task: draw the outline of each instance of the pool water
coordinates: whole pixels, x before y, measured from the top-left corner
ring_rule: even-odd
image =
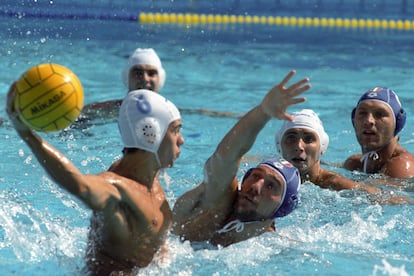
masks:
[[[138,11],[157,11],[157,3],[150,1],[134,4],[101,0],[87,3],[73,1],[74,5],[37,1],[9,1],[0,9],[1,45],[0,105],[5,106],[5,96],[9,85],[31,66],[45,62],[60,63],[72,69],[80,78],[84,87],[86,103],[124,97],[126,92],[121,79],[121,72],[128,56],[135,48],[153,47],[161,58],[167,73],[166,85],[160,92],[183,110],[207,109],[242,114],[260,102],[263,95],[292,69],[298,70],[294,80],[310,76],[313,89],[306,93],[307,101],[290,109],[290,113],[303,108],[312,108],[319,114],[330,137],[328,152],[323,158],[328,164],[337,164],[360,150],[355,138],[350,118],[350,112],[361,94],[373,86],[386,86],[396,90],[407,112],[407,123],[400,135],[400,144],[414,153],[414,101],[412,95],[414,68],[412,60],[414,40],[413,31],[340,28],[288,27],[250,24],[230,25],[148,25],[129,20],[70,19],[58,17],[70,5],[69,12],[79,12],[84,4],[88,11],[110,13],[113,6],[132,5]],[[171,235],[168,240],[170,253],[165,261],[157,261],[136,273],[142,275],[235,275],[413,275],[414,271],[414,206],[381,206],[370,203],[365,193],[349,191],[335,192],[308,184],[301,187],[301,205],[291,215],[276,220],[277,231],[217,250],[195,249]],[[0,112],[1,157],[0,194],[0,266],[4,275],[82,275],[90,212],[82,203],[52,182],[29,150],[10,126],[4,108]],[[162,179],[171,207],[180,195],[201,182],[203,165],[227,131],[233,126],[237,119],[228,117],[213,117],[183,112],[185,146],[174,167],[165,171]],[[112,162],[121,156],[121,143],[116,122],[98,120],[87,128],[41,135],[62,151],[85,173],[96,173],[107,169]],[[240,175],[262,157],[275,155],[274,134],[282,122],[273,119],[261,132],[246,161],[241,164]],[[225,1],[206,7],[191,0],[191,12],[220,12],[220,8],[228,12],[235,1]],[[53,18],[30,16],[9,16],[11,10],[34,11],[46,10],[55,14]],[[397,193],[414,199],[414,184],[410,181],[401,181],[401,185],[392,189]],[[190,6],[189,2],[174,5],[174,1],[159,3],[161,12],[181,11]],[[278,10],[265,11],[274,1],[258,1],[263,8],[251,5],[251,13],[276,14]],[[386,15],[394,19],[412,17],[409,12],[401,14],[395,5],[385,6],[394,12]],[[365,180],[376,176],[367,176],[327,166],[351,178]],[[344,16],[352,17],[354,10],[346,6]],[[362,15],[376,17],[376,10],[372,8]],[[280,11],[285,14],[297,11],[291,7]],[[326,9],[313,9],[312,13],[327,13]],[[294,16],[307,15],[304,8]],[[303,1],[305,7],[313,1]],[[349,1],[356,5],[360,1]]]

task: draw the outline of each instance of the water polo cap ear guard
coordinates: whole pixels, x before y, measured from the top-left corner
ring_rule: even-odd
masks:
[[[283,176],[285,180],[286,184],[286,189],[284,197],[280,206],[274,214],[272,218],[281,217],[285,216],[291,213],[298,206],[299,200],[299,192],[301,181],[299,172],[296,167],[295,167],[285,159],[280,158],[275,161],[271,161],[271,162]],[[270,162],[265,162],[266,165]]]
[[[162,131],[158,120],[152,117],[148,117],[140,120],[136,122],[135,130],[136,132],[136,139],[141,142],[137,142],[137,144],[140,143],[142,148],[152,152],[157,150],[153,147],[156,145],[160,145],[162,141]]]
[[[362,95],[357,104],[355,108],[353,108],[351,115],[352,124],[355,128],[355,116],[358,105],[362,102],[371,100],[374,101],[380,101],[388,105],[393,112],[395,121],[395,125],[394,136],[396,136],[403,128],[405,124],[406,120],[406,113],[401,104],[397,95],[393,90],[383,87],[376,87],[369,90]]]

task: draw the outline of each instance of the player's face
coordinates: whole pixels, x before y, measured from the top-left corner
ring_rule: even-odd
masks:
[[[243,221],[269,219],[273,215],[275,211],[280,205],[282,200],[285,182],[281,175],[265,165],[260,165],[253,169],[249,175],[244,181],[237,198],[235,211],[238,218]]]
[[[320,157],[320,143],[319,138],[316,132],[305,128],[293,128],[288,130],[287,130],[283,136],[281,144],[282,147],[283,157],[297,168],[298,168],[301,173],[302,174],[312,168],[319,163]]]
[[[158,156],[159,156],[162,167],[172,167],[175,161],[179,156],[181,152],[180,148],[184,143],[184,139],[181,130],[182,126],[181,119],[178,119],[172,122],[171,122],[166,133],[158,151]]]
[[[141,64],[136,66],[132,67],[129,73],[129,82],[128,87],[130,91],[141,89],[147,89],[158,93],[159,87],[159,83],[160,81],[157,67],[151,65]]]
[[[393,112],[386,104],[378,101],[366,101],[359,104],[355,112],[354,122],[354,126],[357,138],[358,141],[363,149],[367,151],[375,150],[388,144],[394,136],[395,125]]]

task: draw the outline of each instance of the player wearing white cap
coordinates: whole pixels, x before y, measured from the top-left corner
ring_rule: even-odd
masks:
[[[357,181],[347,178],[338,173],[322,167],[321,162],[321,156],[325,154],[328,148],[329,142],[329,138],[318,115],[312,109],[304,109],[292,114],[294,120],[290,121],[285,121],[277,133],[275,139],[277,150],[283,157],[294,165],[299,171],[301,176],[302,182],[310,182],[322,188],[327,188],[335,190],[354,189],[366,191],[371,194],[376,194],[368,198],[374,202],[384,204],[399,204],[412,203],[412,200],[404,196],[383,194],[382,190],[376,187]]]
[[[7,104],[7,113],[18,134],[31,150],[50,177],[62,188],[74,195],[92,210],[86,260],[87,268],[85,275],[130,275],[133,269],[147,266],[158,253],[162,254],[166,237],[172,223],[172,213],[158,177],[160,169],[172,166],[181,153],[180,148],[184,141],[181,131],[181,116],[175,105],[160,95],[148,90],[139,90],[130,92],[122,103],[118,122],[124,148],[122,157],[109,170],[96,174],[83,174],[72,162],[53,146],[26,126],[19,118],[18,113],[14,108],[15,89],[13,85],[8,93]]]
[[[302,181],[309,181],[323,188],[330,188],[336,190],[361,188],[373,193],[378,192],[377,188],[371,187],[344,177],[339,174],[322,167],[320,157],[326,153],[329,143],[329,136],[325,131],[322,123],[318,116],[313,110],[308,109],[304,109],[292,114],[294,120],[290,121],[285,121],[277,133],[275,138],[277,150],[283,157],[299,169]]]
[[[153,48],[137,48],[129,57],[125,66],[122,71],[122,80],[128,92],[135,90],[144,89],[150,90],[157,93],[163,88],[166,80],[166,72],[159,57]],[[122,99],[116,99],[100,102],[95,102],[87,104],[83,107],[81,116],[78,119],[71,127],[74,128],[82,128],[87,127],[91,120],[102,120],[103,122],[117,118]],[[241,116],[241,115],[228,112],[204,109],[180,108],[181,113],[192,114],[200,114],[213,117],[231,117],[236,118]]]
[[[164,85],[166,78],[166,74],[160,59],[154,49],[150,48],[137,48],[130,56],[122,72],[122,80],[128,92],[133,90],[146,89],[158,93],[159,91]],[[115,99],[102,102],[89,103],[83,107],[82,113],[75,127],[81,123],[88,120],[97,118],[102,119],[106,119],[117,118],[122,99]]]

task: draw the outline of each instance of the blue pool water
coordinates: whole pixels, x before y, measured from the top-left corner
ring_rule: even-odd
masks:
[[[167,73],[166,85],[161,92],[183,109],[208,109],[242,114],[258,103],[263,95],[291,69],[298,70],[295,79],[310,76],[313,88],[306,94],[308,101],[291,109],[311,108],[318,112],[332,140],[324,160],[330,163],[340,163],[351,154],[359,151],[350,120],[350,112],[360,95],[372,86],[387,86],[397,91],[408,114],[407,124],[400,136],[401,144],[414,153],[414,101],[412,95],[413,80],[414,31],[398,30],[277,26],[248,24],[230,25],[149,25],[130,20],[140,12],[246,13],[262,15],[329,16],[376,18],[380,14],[389,19],[414,19],[413,7],[404,1],[336,1],[290,1],[253,1],[244,5],[237,1],[210,2],[184,1],[177,3],[173,1],[96,1],[5,1],[0,8],[0,70],[0,105],[5,107],[5,94],[10,84],[24,71],[36,63],[53,62],[68,66],[78,75],[84,86],[86,103],[123,97],[125,92],[120,75],[128,55],[137,47],[154,47],[160,56]],[[414,206],[383,206],[370,204],[364,193],[323,190],[311,185],[303,185],[300,208],[285,218],[276,219],[277,231],[218,250],[195,250],[187,243],[180,243],[175,235],[168,238],[170,253],[166,261],[154,263],[137,273],[141,275],[235,275],[414,275]],[[0,266],[4,275],[81,275],[90,211],[79,201],[53,183],[8,123],[4,107],[0,112],[1,157],[0,194]],[[174,168],[166,170],[163,182],[171,207],[179,195],[201,182],[202,165],[237,119],[183,113],[185,146]],[[121,145],[116,123],[111,121],[93,125],[86,129],[47,134],[41,134],[64,153],[85,173],[96,173],[104,170],[121,155]],[[255,163],[252,157],[275,155],[274,134],[280,125],[280,121],[272,121],[262,131],[241,170]],[[392,189],[396,192],[414,199],[414,183],[401,180],[401,186]],[[329,167],[353,179],[367,179],[367,176]],[[93,14],[106,15],[94,20]],[[79,20],[81,11],[86,15]]]

